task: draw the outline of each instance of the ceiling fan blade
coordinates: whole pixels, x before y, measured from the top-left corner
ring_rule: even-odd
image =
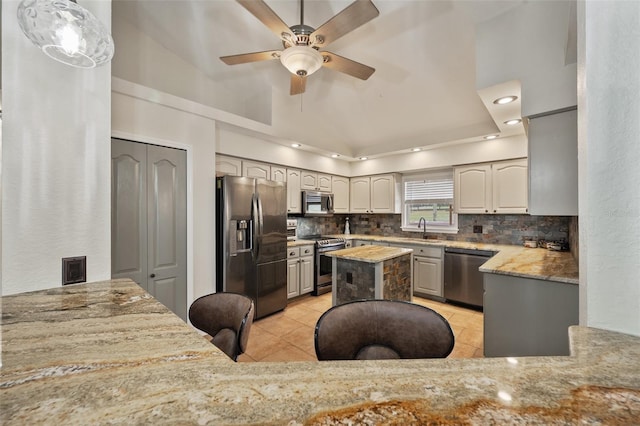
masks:
[[[290,95],[295,95],[304,93],[306,88],[306,84],[307,76],[300,76],[292,74],[291,78],[290,91]]]
[[[287,41],[290,41],[296,37],[291,30],[273,10],[262,0],[237,0],[244,8],[252,14],[280,38]]]
[[[273,50],[271,51],[266,51],[234,55],[219,57],[223,62],[228,65],[232,65],[248,63],[268,60],[279,59],[281,51]]]
[[[369,21],[379,15],[379,12],[371,0],[357,0],[323,24],[309,36],[312,46],[323,47],[343,36]]]
[[[344,73],[363,80],[367,80],[375,71],[375,69],[366,65],[360,63],[340,56],[334,53],[328,52],[320,52],[324,59],[322,66],[337,71]]]

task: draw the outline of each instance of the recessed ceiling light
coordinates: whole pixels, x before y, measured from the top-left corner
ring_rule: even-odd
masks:
[[[301,147],[301,144],[297,143],[292,143],[291,146],[295,148],[297,148]]]
[[[341,156],[338,154],[332,154],[331,157],[333,158],[337,158]]]
[[[415,152],[417,152],[421,151],[421,148],[414,148],[410,151]]]
[[[504,124],[509,125],[514,125],[518,124],[523,120],[519,119],[512,119],[504,122]]]
[[[358,159],[362,160],[366,160],[369,158],[367,157],[361,157]]]
[[[495,135],[487,135],[489,136],[485,136],[484,139],[488,140],[492,140],[497,138],[499,136]]]
[[[506,104],[510,103],[516,100],[517,100],[517,96],[512,96],[514,95],[510,96],[507,96],[499,98],[493,101],[494,104],[500,104],[498,105]]]

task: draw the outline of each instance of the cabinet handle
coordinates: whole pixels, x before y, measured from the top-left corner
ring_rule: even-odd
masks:
[[[485,213],[488,213],[488,211],[489,210],[485,209]]]
[[[151,275],[150,273],[150,278],[155,278],[156,276],[153,272]]]
[[[496,211],[498,210],[493,210],[494,213],[498,212]]]
[[[290,256],[293,256],[295,253],[296,252],[290,252]]]

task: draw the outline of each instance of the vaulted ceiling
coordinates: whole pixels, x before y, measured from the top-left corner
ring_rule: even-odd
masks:
[[[113,0],[113,27],[117,48],[113,75],[126,79],[137,80],[128,74],[136,74],[144,85],[140,70],[153,66],[162,70],[164,63],[142,64],[146,60],[143,54],[125,54],[127,48],[122,44],[132,42],[117,33],[124,23],[140,32],[205,75],[219,91],[211,90],[209,97],[194,100],[267,124],[278,138],[299,142],[313,150],[327,154],[338,153],[345,159],[385,154],[458,141],[478,139],[501,130],[486,101],[481,98],[476,81],[476,25],[522,6],[523,0],[497,1],[423,0],[373,0],[381,15],[331,44],[327,50],[376,68],[375,72],[366,82],[324,67],[309,77],[304,95],[289,96],[289,73],[277,60],[230,66],[219,60],[220,56],[282,48],[282,43],[273,33],[237,2],[229,0],[186,1]],[[332,0],[306,0],[304,7],[304,23],[316,28],[349,5],[352,1]],[[300,3],[293,0],[267,0],[268,5],[289,25],[299,24]],[[188,89],[156,87],[188,98]],[[176,74],[174,84],[190,85],[191,81]],[[523,132],[522,126],[512,132]]]

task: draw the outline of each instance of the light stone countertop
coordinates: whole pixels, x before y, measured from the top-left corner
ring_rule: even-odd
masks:
[[[296,240],[291,240],[287,242],[287,247],[291,248],[292,247],[298,247],[308,245],[314,245],[316,241],[310,240],[305,240],[300,239]]]
[[[410,254],[414,251],[412,249],[393,247],[369,245],[367,246],[355,247],[332,251],[325,253],[327,256],[342,259],[358,261],[368,263],[378,263],[401,256]]]
[[[514,245],[504,245],[468,242],[396,237],[390,237],[355,234],[346,235],[338,234],[331,237],[340,237],[353,240],[354,239],[378,242],[424,246],[462,248],[476,250],[492,251],[497,254],[480,267],[480,271],[484,272],[574,284],[579,284],[577,263],[570,252],[561,252],[538,248],[530,248]]]
[[[570,327],[571,356],[559,357],[264,363],[234,363],[132,281],[115,280],[106,282],[59,287],[48,290],[2,297],[2,366],[0,370],[0,425],[69,424],[205,424],[220,425],[243,424],[279,425],[386,424],[590,424],[636,424],[640,414],[640,337],[584,327]]]

